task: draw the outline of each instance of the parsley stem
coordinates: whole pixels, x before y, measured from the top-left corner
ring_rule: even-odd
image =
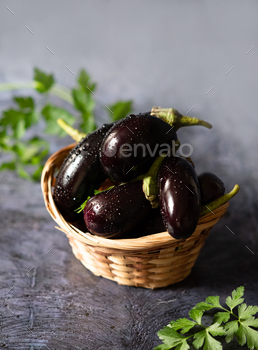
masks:
[[[30,81],[32,82],[22,83],[4,83],[0,84],[0,92],[21,89],[29,89],[31,88],[34,89],[38,87],[41,84],[35,81]],[[73,100],[70,94],[68,89],[59,84],[55,84],[50,90],[49,93],[58,97],[73,105]]]
[[[8,91],[12,90],[28,88],[35,88],[37,87],[37,83],[34,81],[26,83],[4,83],[0,84],[0,92],[4,91]]]
[[[55,84],[51,90],[50,89],[50,93],[51,93],[73,105],[73,100],[70,93],[69,94],[69,89],[66,88],[59,84]]]
[[[229,310],[221,306],[221,310],[222,309],[231,314],[238,319],[240,318],[232,312],[232,310],[229,311]]]

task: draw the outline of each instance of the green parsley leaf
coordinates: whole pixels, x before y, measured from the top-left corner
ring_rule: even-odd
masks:
[[[39,138],[33,138],[25,142],[20,143],[16,143],[14,147],[15,152],[19,155],[20,159],[20,161],[24,164],[30,164],[34,165],[39,163],[44,156],[48,153],[49,149],[48,143],[44,140]]]
[[[72,95],[74,103],[75,108],[80,111],[81,114],[80,117],[82,121],[80,125],[80,128],[86,133],[90,133],[96,129],[96,125],[94,115],[95,101],[93,98],[93,96],[89,90],[83,85],[82,81],[85,80],[84,83],[89,80],[81,73],[79,80],[81,86],[79,88],[75,89],[72,90]]]
[[[230,318],[230,313],[228,312],[219,312],[215,314],[214,317],[213,322],[219,323],[219,324],[227,322]]]
[[[41,178],[41,174],[44,166],[42,164],[40,165],[39,165],[35,171],[34,171],[32,175],[32,179],[35,181],[37,181]]]
[[[208,333],[207,334],[205,340],[204,348],[202,349],[207,350],[222,350],[223,348],[220,342],[215,339]]]
[[[236,320],[229,322],[225,325],[224,329],[225,327],[226,333],[226,342],[228,343],[233,340],[234,336],[238,329],[238,321]]]
[[[80,207],[75,210],[78,213],[82,212],[86,206],[88,201],[91,197],[92,196],[88,196],[88,198],[82,203]],[[98,190],[94,190],[94,195],[96,195],[100,193],[105,192],[109,190],[115,186],[110,186],[108,189],[100,191]]]
[[[35,106],[34,101],[32,97],[14,97],[14,100],[18,106],[22,109],[28,109],[33,110]]]
[[[6,135],[6,132],[4,128],[1,124],[1,119],[0,122],[0,142],[1,142],[5,139]]]
[[[219,296],[211,296],[206,298],[205,302],[201,302],[197,304],[194,308],[202,311],[206,311],[215,308],[220,308],[222,307],[219,302]]]
[[[175,321],[170,322],[170,327],[176,330],[177,330],[181,329],[181,333],[184,334],[186,333],[195,326],[196,326],[196,322],[190,320],[186,318],[182,318]]]
[[[253,348],[258,349],[258,332],[247,325],[243,323],[242,322],[239,326],[239,327],[235,334],[237,338],[239,344],[242,346],[247,343],[248,348],[251,349]]]
[[[162,329],[163,330],[158,331],[158,337],[162,340],[165,345],[166,346],[161,347],[159,346],[154,348],[154,350],[168,350],[173,348],[173,347],[181,345],[188,346],[188,349],[186,346],[185,348],[186,349],[188,350],[189,348],[189,346],[186,341],[188,339],[184,337],[184,336],[177,332],[172,328],[168,326],[167,326]],[[180,348],[178,349],[184,349],[184,348]]]
[[[91,79],[89,75],[86,71],[82,69],[79,74],[78,81],[78,82],[81,87],[87,94],[93,94],[96,88],[96,83],[91,82]]]
[[[215,336],[221,336],[226,334],[226,333],[223,327],[218,323],[215,323],[205,329],[212,335]]]
[[[235,290],[232,293],[232,297],[227,297],[226,302],[226,303],[229,307],[231,311],[232,311],[234,307],[235,307],[245,301],[244,300],[242,297],[244,294],[244,287],[242,286],[240,287],[239,287]]]
[[[186,350],[190,349],[190,347],[188,343],[187,344],[187,340],[182,340],[182,343],[178,345],[175,349],[176,350]]]
[[[24,121],[24,127],[27,129],[33,125],[37,124],[39,119],[39,117],[35,110],[35,103],[32,97],[14,97],[14,101],[18,106],[19,107],[17,111],[22,115],[21,117]]]
[[[36,89],[41,93],[45,93],[49,91],[54,84],[55,83],[54,78],[55,77],[51,74],[47,74],[37,68],[35,68],[34,71],[34,80],[38,83]]]
[[[25,132],[25,118],[24,113],[18,111],[13,109],[9,109],[9,110],[3,112],[3,117],[0,121],[0,125],[4,128],[5,132],[13,137],[13,138],[18,139],[22,138]]]
[[[88,196],[86,200],[83,202],[79,208],[75,209],[75,212],[80,213],[83,211],[86,206],[88,201],[91,197],[92,196]]]
[[[89,112],[87,113],[92,113],[95,107],[95,102],[91,95],[87,94],[85,91],[76,89],[72,89],[72,95],[75,107],[80,111],[83,113]]]
[[[115,185],[111,186],[108,188],[104,190],[99,191],[101,190],[94,190],[94,195],[96,195],[100,193],[108,191],[114,187],[116,186],[113,186]]]
[[[204,350],[221,350],[223,349],[221,343],[212,337],[209,332],[209,328],[195,334],[194,336],[193,347],[194,345],[195,349],[198,349],[204,345]]]
[[[248,306],[244,303],[238,307],[238,315],[239,319],[244,320],[248,319],[252,316],[256,314],[258,311],[258,306]]]
[[[195,334],[194,337],[195,341],[193,342],[193,346],[197,349],[199,349],[203,344],[205,340],[204,349],[211,350],[218,350],[222,349],[221,343],[214,339],[211,335],[216,336],[220,336],[225,335],[225,331],[217,322],[209,327],[208,327],[204,330]]]
[[[81,129],[87,134],[93,132],[96,128],[96,126],[94,117],[95,116],[91,113],[86,112],[82,114],[82,123],[80,125],[80,129]]]
[[[216,307],[221,308],[220,302],[219,301],[220,297],[218,296],[209,296],[211,297],[207,297],[205,301],[205,302],[210,304],[214,306],[212,307]]]
[[[203,346],[204,340],[205,342],[206,334],[207,336],[206,330],[203,330],[203,331],[196,333],[193,338],[196,340],[193,341],[193,345],[195,349],[198,349]]]
[[[17,163],[16,167],[18,175],[22,178],[27,179],[25,180],[30,180],[31,178],[29,174],[25,169],[23,165],[19,163]]]
[[[237,337],[238,342],[242,347],[245,343],[246,345],[246,335],[244,329],[245,328],[241,325],[239,325],[238,329],[235,334]]]
[[[34,137],[30,139],[26,142],[27,149],[26,147],[26,153],[30,153],[25,155],[27,156],[26,157],[27,161],[32,163],[33,164],[38,164],[41,160],[44,157],[48,154],[49,150],[49,145],[47,141],[39,137]],[[38,157],[40,159],[37,161]]]
[[[57,119],[61,118],[62,119],[68,124],[72,124],[72,126],[75,121],[75,117],[66,110],[62,108],[58,107],[48,104],[42,109],[41,113],[46,122],[46,126],[45,131],[46,133],[51,134],[57,135],[61,137],[66,135],[66,132],[58,125],[57,120]]]
[[[14,131],[14,137],[18,139],[21,139],[24,135],[26,131],[25,124],[25,120],[23,119],[19,119],[21,120],[17,123],[16,128]]]
[[[1,170],[15,170],[16,166],[15,167],[15,162],[13,161],[11,162],[6,162],[1,164],[0,169]]]
[[[258,311],[258,306],[247,306],[246,304],[242,304],[243,301],[244,287],[240,287],[232,292],[232,296],[227,298],[226,301],[231,310],[228,311],[222,307],[219,301],[219,296],[213,296],[206,298],[205,302],[202,302],[196,305],[189,313],[189,315],[194,321],[189,320],[185,318],[170,322],[169,326],[164,328],[161,339],[165,343],[154,349],[171,349],[177,346],[180,349],[184,349],[184,346],[188,346],[187,342],[190,337],[194,339],[192,343],[195,349],[203,348],[203,350],[221,350],[222,346],[220,342],[213,337],[220,336],[224,336],[227,343],[231,342],[235,336],[240,345],[248,344],[247,345],[249,349],[258,350],[258,331],[253,328],[258,328],[258,320],[253,317]],[[226,311],[218,312],[214,315],[213,323],[209,327],[205,327],[201,322],[202,316],[205,311],[213,309],[211,308],[220,308]],[[233,308],[240,304],[241,304],[238,308],[238,316],[232,312]],[[229,321],[231,317],[235,317],[235,320]],[[199,332],[200,325],[204,329]],[[183,334],[187,335],[180,339],[179,336],[183,336]],[[176,332],[181,329],[181,333]],[[226,325],[221,326],[222,322]],[[174,332],[168,330],[171,328]],[[190,335],[186,334],[189,331]],[[195,328],[197,324],[199,327]],[[194,332],[196,328],[197,332]]]
[[[0,120],[0,127],[2,130],[1,132],[3,136],[7,135],[7,134],[11,136],[16,139],[21,139],[24,135],[27,129],[38,122],[38,116],[34,109],[34,100],[30,97],[25,98],[23,97],[14,97],[14,102],[18,105],[18,109],[10,109],[3,112],[3,116]]]
[[[197,308],[192,308],[194,309],[190,310],[189,315],[198,325],[201,325],[201,321],[204,311],[196,309]]]
[[[201,302],[197,304],[194,308],[194,309],[198,310],[203,311],[203,312],[211,309],[215,307],[214,306],[208,303],[204,302]]]
[[[126,101],[119,101],[107,107],[110,109],[108,112],[110,116],[112,121],[116,121],[121,119],[127,116],[132,110],[132,104],[134,103],[130,100]],[[111,112],[109,111],[111,110]]]
[[[257,327],[258,329],[258,321],[257,317],[256,319],[253,317],[251,317],[248,319],[240,322],[244,325],[251,326],[253,327]]]
[[[24,178],[38,179],[40,175],[49,146],[47,141],[29,140],[26,134],[27,130],[32,126],[40,122],[42,116],[46,124],[45,132],[65,137],[66,133],[56,124],[57,119],[62,119],[70,125],[74,123],[75,117],[67,110],[51,104],[44,105],[40,114],[36,112],[36,106],[35,102],[31,96],[17,96],[13,99],[15,107],[2,112],[0,119],[0,151],[11,154],[12,159],[0,165],[0,170],[16,170],[18,174]],[[94,131],[96,127],[94,112],[95,107],[94,92],[96,88],[96,84],[91,79],[90,75],[84,70],[80,71],[77,81],[77,87],[72,91],[58,84],[54,86],[55,80],[53,74],[48,74],[37,68],[34,68],[34,81],[24,85],[25,88],[30,87],[34,87],[39,92],[43,94],[48,92],[56,96],[73,105],[80,113],[78,117],[78,123],[84,130],[87,133]],[[8,89],[11,85],[12,89],[18,88],[22,88],[21,84],[3,84],[1,91]],[[120,101],[113,106],[118,106],[118,114],[121,114],[121,108],[124,102]],[[127,100],[124,105],[128,104]]]
[[[0,170],[16,170],[17,174],[21,177],[26,179],[30,179],[39,180],[41,172],[43,165],[44,157],[48,154],[49,150],[49,146],[48,142],[40,138],[35,137],[25,141],[15,140],[11,138],[6,138],[5,143],[5,147],[3,147],[0,141],[0,147],[5,151],[12,154],[13,158],[10,162],[4,163],[0,166]],[[29,174],[33,171],[32,175]]]

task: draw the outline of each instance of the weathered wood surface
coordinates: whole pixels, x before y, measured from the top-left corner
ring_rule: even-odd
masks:
[[[248,200],[245,189],[231,205],[229,215],[220,222],[212,231],[190,276],[184,281],[168,288],[153,291],[139,288],[120,286],[111,281],[95,276],[84,268],[80,262],[73,255],[66,236],[54,228],[55,224],[45,209],[40,190],[39,184],[32,184],[16,178],[14,174],[0,173],[1,198],[0,217],[0,293],[1,298],[0,311],[0,348],[17,349],[76,349],[149,350],[160,343],[156,332],[171,321],[181,317],[187,317],[190,308],[210,295],[226,296],[235,288],[241,285],[246,286],[246,303],[258,303],[257,256],[257,221],[253,205],[257,205],[257,201],[252,201],[253,196]],[[244,349],[233,342],[224,349]],[[248,204],[240,210],[239,206],[243,200]],[[235,233],[228,231],[227,226]],[[247,245],[254,254],[248,250]]]

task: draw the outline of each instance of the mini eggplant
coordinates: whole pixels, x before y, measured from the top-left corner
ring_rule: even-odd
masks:
[[[87,227],[91,233],[107,238],[113,237],[112,238],[124,236],[136,227],[138,223],[142,223],[148,216],[152,209],[150,202],[146,199],[142,189],[142,180],[133,182],[114,187],[110,190],[104,191],[90,198],[87,202],[84,212],[84,219]]]
[[[77,214],[75,211],[85,200],[88,196],[92,195],[95,189],[99,188],[100,184],[105,180],[106,176],[101,167],[99,159],[99,148],[103,139],[107,132],[113,125],[114,122],[110,124],[105,124],[97,130],[91,133],[81,140],[70,152],[64,161],[57,176],[53,194],[54,200],[61,214],[63,215],[64,219],[71,223],[76,222],[82,218],[83,222],[82,214]]]
[[[173,237],[177,239],[186,239],[193,233],[197,225],[200,212],[200,193],[197,175],[191,163],[184,158],[178,157],[170,157],[164,161],[160,170],[158,178],[159,188],[159,202],[162,218],[168,233]]]
[[[224,195],[225,193],[225,186],[221,179],[218,178],[215,174],[208,172],[207,172],[198,176],[199,186],[200,184],[201,201],[202,205],[206,204]]]
[[[166,230],[159,208],[155,209],[152,209],[144,221],[139,224],[133,231],[130,231],[130,238],[137,238],[145,236],[152,235],[158,233],[165,232]]]
[[[104,171],[110,178],[116,182],[127,182],[148,171],[150,167],[159,154],[161,150],[168,152],[172,149],[172,140],[177,140],[177,135],[173,128],[166,122],[147,113],[136,115],[131,115],[116,123],[110,130],[105,137],[102,143],[100,153],[100,160]]]

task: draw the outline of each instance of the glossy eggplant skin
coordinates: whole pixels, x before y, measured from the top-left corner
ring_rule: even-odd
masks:
[[[100,160],[104,171],[110,178],[116,182],[127,182],[148,171],[161,149],[167,151],[172,149],[172,140],[177,140],[177,134],[169,124],[154,116],[151,116],[150,113],[143,113],[145,114],[131,115],[116,123],[110,130],[105,137],[101,146],[100,155]]]
[[[146,219],[141,222],[135,229],[130,231],[130,238],[137,238],[145,236],[152,235],[158,233],[167,231],[166,230],[166,228],[163,222],[163,220],[159,208],[156,208],[151,210],[151,211],[146,218]],[[124,238],[127,238],[126,234]]]
[[[54,189],[53,196],[55,202],[64,219],[71,223],[79,221],[84,221],[82,214],[77,214],[75,211],[85,200],[89,196],[93,194],[94,190],[99,188],[100,184],[105,180],[106,176],[103,171],[99,159],[99,149],[102,141],[108,130],[112,127],[114,123],[109,124],[104,124],[102,127],[88,135],[77,144],[70,152],[64,161],[58,173]]]
[[[100,193],[90,198],[84,210],[84,219],[88,229],[92,233],[107,238],[113,238],[118,237],[120,238],[128,234],[126,237],[130,238],[130,230],[132,230],[141,222],[147,218],[152,209],[150,202],[146,199],[142,189],[142,180],[133,182],[114,187],[111,189]]]
[[[224,195],[225,193],[225,186],[221,179],[220,179],[214,174],[209,172],[205,172],[198,176],[198,179],[200,187],[201,197],[201,201],[202,205],[208,204],[210,202]]]
[[[160,170],[158,178],[159,188],[159,203],[162,217],[166,228],[169,234],[176,239],[185,239],[191,236],[195,229],[199,218],[201,200],[200,199],[200,192],[197,175],[191,163],[184,158],[178,157],[169,157],[164,162]]]

